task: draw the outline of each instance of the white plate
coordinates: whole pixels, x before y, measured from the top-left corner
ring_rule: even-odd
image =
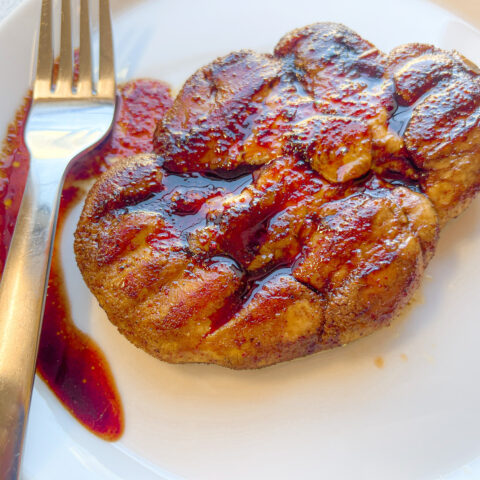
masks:
[[[173,366],[155,360],[130,345],[110,324],[85,287],[73,260],[72,235],[79,209],[70,216],[63,240],[63,253],[74,317],[82,328],[100,344],[111,366],[125,407],[126,431],[117,443],[105,443],[88,432],[69,415],[39,379],[35,385],[23,465],[23,479],[83,479],[287,479],[298,478],[359,479],[480,479],[480,382],[480,321],[478,303],[480,271],[480,201],[476,201],[465,214],[446,228],[416,304],[391,327],[347,347],[258,371],[236,372],[213,366]],[[281,35],[293,28],[324,19],[344,22],[385,51],[399,44],[412,41],[429,42],[445,48],[455,48],[480,64],[480,33],[452,13],[426,1],[346,0],[317,0],[167,1],[154,0],[137,2],[112,1],[119,80],[146,75],[162,79],[177,87],[198,67],[217,56],[242,47],[270,51]],[[30,0],[0,24],[0,100],[0,131],[4,131],[27,88],[40,1]],[[448,5],[471,22],[480,25],[478,2],[451,0]],[[377,356],[385,361],[382,369],[374,364]]]

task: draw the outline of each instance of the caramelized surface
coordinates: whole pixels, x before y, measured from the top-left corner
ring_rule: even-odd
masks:
[[[208,362],[236,368],[257,368],[347,343],[386,325],[410,297],[433,253],[440,225],[459,213],[478,190],[480,183],[477,94],[480,85],[476,68],[455,53],[448,53],[425,45],[409,44],[385,55],[354,32],[339,24],[322,23],[295,30],[281,39],[272,56],[243,50],[214,61],[188,79],[154,134],[154,152],[118,163],[98,181],[89,194],[76,234],[75,249],[84,278],[113,323],[136,345],[169,362]]]
[[[435,206],[442,224],[461,213],[480,189],[480,80],[478,68],[455,52],[446,52],[428,45],[410,44],[395,49],[389,56],[388,72],[394,79],[399,103],[408,107],[407,111],[409,120],[404,129],[403,135],[407,153],[415,167],[419,170],[420,186]]]

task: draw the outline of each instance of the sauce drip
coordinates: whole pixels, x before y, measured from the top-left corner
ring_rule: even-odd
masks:
[[[108,364],[99,347],[84,333],[75,326],[71,317],[60,259],[60,245],[61,229],[70,210],[82,197],[83,190],[78,181],[91,180],[107,169],[116,158],[151,151],[153,132],[157,122],[172,103],[168,87],[160,82],[152,80],[136,80],[119,87],[117,113],[112,132],[105,142],[71,167],[66,179],[62,195],[56,236],[37,363],[37,372],[67,409],[87,428],[105,440],[118,440],[124,429],[123,407]],[[31,98],[29,94],[17,113],[14,122],[9,126],[0,159],[0,272],[3,268],[15,223],[28,170],[28,152],[23,140],[23,133]]]
[[[55,243],[48,286],[44,317],[37,361],[37,372],[67,409],[85,426],[105,440],[117,440],[124,429],[123,408],[109,366],[99,347],[84,333],[75,326],[71,316],[60,258],[60,243],[57,239]],[[56,232],[58,240],[61,236],[66,213],[79,197],[79,190],[71,188],[63,192],[59,219]]]

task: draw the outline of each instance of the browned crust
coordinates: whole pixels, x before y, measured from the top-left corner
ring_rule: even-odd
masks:
[[[138,156],[118,164],[101,177],[89,193],[75,236],[75,254],[84,278],[112,322],[134,344],[164,361],[214,363],[232,368],[258,368],[348,343],[387,325],[411,297],[436,247],[440,225],[464,210],[480,188],[480,83],[477,68],[455,52],[445,52],[429,45],[411,44],[399,47],[387,56],[345,26],[330,23],[316,24],[293,31],[280,40],[272,56],[243,51],[220,58],[199,70],[188,80],[155,132],[155,154]],[[203,194],[184,192],[183,203],[195,204],[196,225],[184,230],[174,208],[179,197],[168,190],[172,172],[202,172],[236,169],[244,165],[256,169],[251,182],[238,191],[227,192],[216,186]],[[407,120],[400,130],[395,115],[400,111]]]
[[[411,108],[411,118],[404,133],[405,146],[411,159],[420,172],[420,183],[424,192],[430,199],[437,210],[442,225],[462,212],[480,190],[480,82],[477,68],[457,53],[444,51],[429,45],[415,44],[407,44],[392,51],[389,56],[387,70],[394,79],[398,101]]]

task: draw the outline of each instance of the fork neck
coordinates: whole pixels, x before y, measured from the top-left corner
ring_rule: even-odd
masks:
[[[47,167],[44,159],[40,162],[31,155],[30,163],[27,182],[31,182],[30,188],[40,191],[41,190],[48,190],[48,192],[52,191],[56,194],[59,190],[59,184],[62,183],[65,175],[65,159],[53,159],[49,161]]]

